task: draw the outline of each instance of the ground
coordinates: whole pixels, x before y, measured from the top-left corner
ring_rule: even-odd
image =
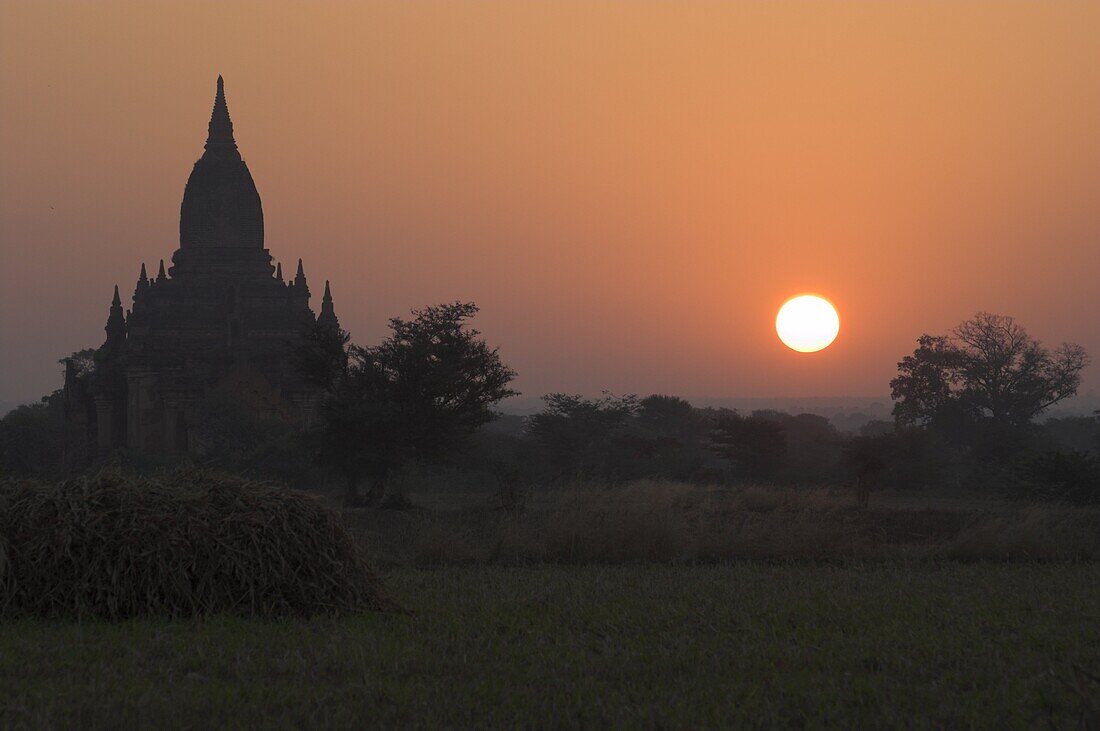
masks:
[[[1100,684],[1088,678],[1100,669],[1100,564],[1088,563],[905,561],[743,562],[691,565],[399,567],[386,576],[391,591],[412,614],[369,614],[337,620],[267,621],[218,618],[202,622],[147,620],[115,625],[21,620],[0,625],[0,727],[354,727],[369,724],[408,727],[588,727],[807,726],[1074,727],[1090,716]]]

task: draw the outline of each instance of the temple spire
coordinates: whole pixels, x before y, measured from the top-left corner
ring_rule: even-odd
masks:
[[[233,128],[224,92],[224,83],[222,78],[219,74],[217,81],[217,89],[213,108],[208,130],[208,137],[205,149],[209,151],[227,149],[237,150],[233,134]]]
[[[167,277],[165,269],[164,261],[162,258],[160,261],[158,274],[157,277],[157,282],[164,281]]]
[[[144,294],[147,290],[150,284],[147,274],[145,263],[142,263],[139,278],[136,285],[133,300],[136,303]]]
[[[281,265],[281,262],[277,263],[275,277],[279,282],[283,282],[283,277]]]
[[[105,345],[113,347],[120,343],[125,339],[126,329],[125,320],[118,287],[116,283],[114,287],[113,296],[108,319],[105,328],[107,339]]]
[[[310,297],[310,291],[308,287],[302,260],[299,258],[296,274],[291,285],[291,289],[293,298],[300,300],[303,304],[307,304]]]
[[[317,319],[318,324],[335,329],[339,329],[339,323],[334,311],[333,300],[331,294],[329,281],[326,279],[324,294],[322,300],[321,311]]]

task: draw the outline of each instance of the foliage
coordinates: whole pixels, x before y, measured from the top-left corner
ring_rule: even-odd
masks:
[[[782,426],[778,420],[759,414],[744,417],[736,413],[730,413],[720,418],[715,426],[713,437],[715,451],[738,466],[743,476],[751,481],[772,478],[782,466],[787,450],[787,439]]]
[[[827,418],[807,413],[795,415],[773,410],[755,410],[747,417],[728,411],[719,415],[712,436],[712,447],[716,453],[733,463],[741,480],[766,480],[789,484],[833,484],[841,477],[842,447],[845,438]]]
[[[71,364],[73,375],[78,378],[84,378],[93,374],[96,370],[98,352],[96,348],[87,348],[74,352],[69,356],[58,361],[68,367]]]
[[[248,467],[271,441],[280,441],[293,430],[293,416],[286,412],[277,394],[267,393],[262,382],[258,386],[244,379],[231,379],[208,391],[202,403],[198,423],[195,429],[195,437],[202,445],[201,456],[205,462],[241,469]]]
[[[640,409],[635,395],[617,396],[605,392],[600,398],[588,399],[578,395],[555,393],[543,397],[545,407],[543,411],[530,417],[526,429],[527,436],[538,446],[549,463],[553,474],[558,476],[577,477],[581,476],[612,480],[621,479],[621,471],[634,451],[629,428],[630,422]]]
[[[491,407],[517,392],[508,387],[516,373],[502,362],[496,348],[490,348],[466,322],[479,311],[473,303],[454,303],[414,310],[412,320],[390,319],[391,335],[377,346],[345,346],[347,334],[313,335],[298,356],[306,376],[327,389],[321,409],[321,427],[315,436],[323,458],[336,466],[348,482],[350,498],[356,499],[355,487],[361,476],[371,477],[379,487],[393,470],[411,460],[438,462],[457,454],[473,432],[494,418]]]
[[[639,401],[636,413],[639,427],[644,431],[652,434],[684,441],[705,437],[712,427],[711,419],[684,399],[672,395],[653,394]]]
[[[298,347],[291,349],[291,358],[296,370],[306,383],[315,387],[329,392],[338,385],[348,366],[348,348],[351,335],[345,331],[314,322],[306,327]]]
[[[916,428],[901,428],[894,434],[892,445],[888,452],[888,464],[881,481],[884,485],[903,490],[927,490],[939,487],[954,490],[960,488],[968,466],[964,455],[957,446],[936,431]],[[979,465],[975,467],[984,475],[988,470],[988,465]]]
[[[1064,344],[1052,350],[1045,348],[1010,317],[980,313],[959,325],[950,336],[921,336],[914,354],[904,357],[898,364],[899,373],[890,384],[895,403],[894,414],[900,426],[929,426],[955,438],[968,437],[982,442],[984,447],[999,447],[996,452],[1005,453],[1012,446],[1004,442],[1026,429],[1036,416],[1051,406],[1075,394],[1080,382],[1080,373],[1090,360],[1080,345]]]
[[[949,490],[929,491],[918,498],[888,486],[863,510],[857,509],[858,494],[850,488],[783,487],[756,483],[731,487],[647,479],[622,484],[577,482],[507,496],[484,485],[457,485],[434,481],[404,482],[401,490],[419,509],[399,516],[383,510],[351,511],[347,517],[379,566],[534,565],[553,563],[577,565],[639,562],[704,563],[755,560],[943,561],[947,559],[998,561],[1100,560],[1100,509],[1004,499],[948,496]],[[525,501],[520,510],[513,500]]]
[[[1022,467],[1022,475],[1025,481],[1025,497],[1061,501],[1082,505],[1100,505],[1100,460],[1090,455],[1074,451],[1065,452],[1055,451],[1041,454],[1027,461]]]
[[[897,450],[897,435],[892,433],[869,436],[859,436],[849,439],[844,446],[845,462],[849,470],[858,477],[873,479],[878,479],[890,463]]]
[[[35,404],[20,406],[0,418],[0,475],[55,475],[64,465],[66,437],[59,396],[55,395]]]

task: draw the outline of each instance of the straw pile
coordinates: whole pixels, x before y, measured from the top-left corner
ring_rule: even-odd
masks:
[[[55,484],[9,481],[0,483],[0,617],[24,615],[52,618],[101,618],[113,620],[152,615],[188,617],[222,613],[264,617],[328,615],[392,607],[361,552],[338,518],[313,497],[273,485],[205,471],[181,471],[154,477],[132,477],[112,471]]]

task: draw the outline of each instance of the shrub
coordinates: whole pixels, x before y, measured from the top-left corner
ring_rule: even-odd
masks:
[[[101,618],[113,620],[150,615],[186,617],[223,613],[267,617],[324,615],[393,607],[362,554],[337,517],[313,497],[273,485],[205,471],[178,471],[154,477],[129,477],[114,471],[52,484],[19,481],[0,482],[0,616],[27,615],[51,618]]]
[[[1100,461],[1085,453],[1072,451],[1068,452],[1046,452],[1029,461],[1023,466],[1022,473],[1027,497],[1068,502],[1081,505],[1100,504]]]

